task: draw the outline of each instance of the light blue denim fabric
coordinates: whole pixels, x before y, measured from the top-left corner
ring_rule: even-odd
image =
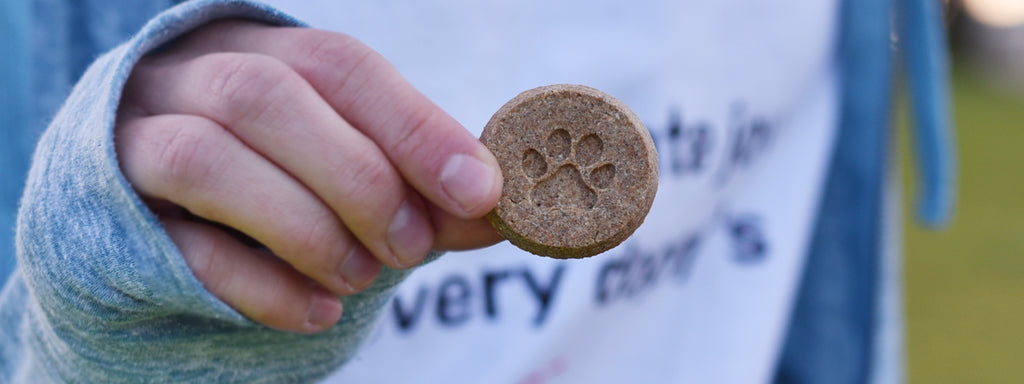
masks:
[[[840,48],[840,63],[842,70],[842,102],[839,131],[815,231],[777,380],[781,383],[866,383],[869,376],[878,297],[879,255],[881,251],[882,201],[889,148],[890,111],[892,87],[892,58],[890,48],[890,3],[883,0],[844,1]]]
[[[897,196],[889,169],[894,165],[891,116],[894,62],[892,23],[896,21],[901,46],[913,48],[903,50],[914,103],[922,184],[918,216],[930,226],[940,226],[952,216],[954,168],[952,136],[949,116],[947,58],[940,3],[930,0],[850,0],[843,3],[839,60],[842,70],[842,105],[838,135],[804,275],[775,383],[897,383],[903,381],[902,296],[901,265],[893,234],[899,230]]]
[[[386,271],[370,290],[344,299],[345,313],[341,323],[322,334],[304,335],[272,330],[245,318],[209,294],[194,277],[152,213],[143,204],[120,173],[113,147],[112,130],[121,89],[132,67],[142,55],[186,31],[215,18],[244,17],[272,23],[294,25],[298,22],[267,8],[240,1],[194,1],[160,15],[130,41],[98,59],[85,74],[38,143],[19,213],[17,243],[19,268],[0,295],[0,325],[4,335],[0,342],[0,382],[88,382],[107,383],[148,381],[161,382],[302,382],[323,377],[352,356],[369,332],[393,288],[408,272]]]
[[[35,137],[24,132],[30,121],[31,91],[26,74],[30,73],[29,42],[28,37],[31,13],[28,1],[13,0],[0,3],[0,47],[0,283],[14,270],[14,237],[16,204],[23,188],[23,181],[27,173],[29,152]]]
[[[14,234],[17,203],[23,191],[33,149],[42,132],[67,97],[70,90],[87,66],[101,53],[109,50],[122,43],[151,18],[171,5],[172,0],[120,1],[93,0],[4,0],[0,5],[0,90],[0,194],[0,282],[5,281],[15,264]]]
[[[6,0],[0,6],[0,32],[4,36],[32,36],[53,45],[41,50],[12,40],[0,46],[0,52],[14,59],[1,62],[0,84],[14,91],[0,96],[3,130],[0,145],[0,225],[11,226],[16,197],[20,195],[32,145],[56,106],[67,100],[39,142],[18,216],[18,267],[0,292],[0,382],[191,382],[195,381],[294,382],[315,380],[336,369],[355,353],[405,272],[385,271],[380,281],[365,293],[345,299],[346,313],[341,323],[324,334],[305,336],[271,330],[249,321],[203,290],[155,219],[120,174],[113,151],[111,133],[121,86],[136,60],[144,53],[204,22],[221,17],[244,17],[292,26],[299,23],[270,9],[244,1],[204,0],[189,2],[157,16],[129,41],[96,60],[68,98],[65,92],[95,55],[128,38],[146,20],[171,0],[38,0]],[[840,54],[843,70],[842,123],[810,254],[776,378],[777,383],[837,383],[900,382],[899,257],[883,235],[893,236],[893,196],[886,177],[890,160],[890,98],[894,57],[890,49],[891,0],[846,0],[843,5]],[[906,59],[917,81],[914,90],[922,118],[918,119],[925,185],[923,218],[938,222],[950,212],[952,167],[941,30],[935,34],[936,17],[924,0],[896,0],[906,3],[903,45],[929,41]],[[11,241],[6,235],[0,242],[0,281],[4,279]]]

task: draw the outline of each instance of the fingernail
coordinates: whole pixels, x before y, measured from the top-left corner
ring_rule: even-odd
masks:
[[[464,154],[456,154],[449,158],[443,168],[440,177],[440,181],[442,188],[447,195],[458,204],[465,214],[470,214],[480,207],[490,195],[494,187],[495,173],[493,169],[475,157]]]
[[[392,252],[397,257],[395,261],[398,266],[405,268],[415,265],[428,253],[433,242],[433,235],[429,223],[416,207],[406,200],[398,210],[391,222],[388,231],[388,242]]]
[[[366,288],[373,280],[380,270],[380,263],[370,254],[366,248],[361,245],[356,245],[350,252],[346,259],[341,263],[339,272],[350,293],[354,293],[359,290]]]
[[[307,322],[306,327],[308,332],[319,332],[327,329],[333,326],[340,320],[342,312],[342,305],[340,299],[331,293],[321,289],[317,289],[313,295],[307,315]]]

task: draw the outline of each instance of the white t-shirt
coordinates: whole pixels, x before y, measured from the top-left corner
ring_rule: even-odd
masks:
[[[789,0],[770,2],[736,0],[572,1],[431,1],[403,0],[364,2],[266,0],[317,27],[349,33],[385,55],[413,84],[478,136],[490,116],[509,99],[528,88],[555,83],[578,83],[596,87],[626,102],[648,126],[659,150],[661,180],[655,202],[644,224],[621,246],[590,259],[561,261],[536,257],[505,243],[473,252],[451,253],[413,273],[400,287],[375,334],[356,358],[326,381],[346,383],[769,383],[781,348],[799,280],[837,124],[838,90],[836,58],[837,1]]]

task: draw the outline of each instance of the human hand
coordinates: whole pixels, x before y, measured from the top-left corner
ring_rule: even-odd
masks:
[[[466,249],[487,246],[502,239],[482,217],[495,206],[501,191],[501,172],[492,154],[457,122],[407,83],[383,57],[349,36],[311,29],[270,27],[244,21],[224,21],[205,26],[144,58],[133,70],[122,97],[115,131],[116,149],[124,175],[157,215],[198,279],[214,295],[253,320],[275,328],[308,333],[324,330],[339,321],[342,307],[338,296],[360,292],[374,282],[382,264],[396,269],[418,265],[431,249]],[[247,246],[245,236],[260,242],[265,248]]]

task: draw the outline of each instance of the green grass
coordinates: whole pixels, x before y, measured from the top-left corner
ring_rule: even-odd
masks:
[[[1007,94],[986,86],[965,70],[956,70],[954,78],[954,115],[959,146],[959,196],[955,220],[947,230],[936,232],[918,228],[913,215],[912,188],[906,188],[906,269],[909,376],[911,384],[942,383],[1024,383],[1024,96]],[[912,167],[907,165],[903,177],[909,186]]]

